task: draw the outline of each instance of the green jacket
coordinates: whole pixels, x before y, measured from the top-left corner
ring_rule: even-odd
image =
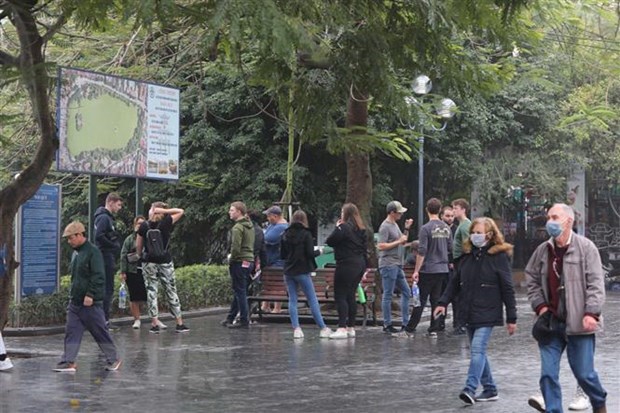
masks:
[[[78,305],[82,305],[85,296],[92,297],[95,304],[102,304],[104,296],[104,286],[105,274],[103,258],[101,252],[95,245],[88,241],[74,251],[70,265],[71,281],[70,297],[73,304]]]
[[[123,243],[121,251],[120,260],[120,273],[126,273],[137,274],[139,261],[133,262],[129,262],[127,256],[130,253],[136,253],[136,247],[135,243],[136,239],[136,233],[134,232],[125,238]]]
[[[469,230],[471,225],[471,221],[466,217],[459,225],[455,233],[452,252],[453,252],[453,259],[455,260],[459,258],[463,253],[463,242],[469,238]]]
[[[232,229],[231,244],[231,254],[230,261],[232,262],[249,261],[254,261],[254,242],[255,236],[252,222],[246,217],[245,217],[237,221],[236,221]]]

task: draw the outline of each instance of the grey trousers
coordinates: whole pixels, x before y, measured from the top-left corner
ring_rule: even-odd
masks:
[[[89,307],[70,303],[67,310],[67,317],[65,329],[64,353],[60,362],[68,362],[72,363],[76,360],[79,350],[84,332],[88,331],[105,355],[108,363],[114,363],[117,359],[117,352],[111,336],[106,326],[106,322],[103,309],[101,305],[95,304]]]

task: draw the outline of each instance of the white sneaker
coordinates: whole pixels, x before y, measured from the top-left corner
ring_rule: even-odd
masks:
[[[528,398],[528,405],[537,410],[544,413],[546,409],[546,407],[544,399],[542,395],[542,394],[539,393]]]
[[[329,337],[329,339],[344,339],[348,338],[347,330],[345,329],[337,329],[336,331],[332,333]]]
[[[589,399],[579,385],[576,390],[575,396],[569,405],[569,410],[585,410],[590,407],[590,403]]]
[[[141,321],[138,319],[137,321],[136,319],[132,325],[132,328],[135,329],[140,329],[141,325]]]
[[[329,338],[332,333],[333,335],[333,331],[330,328],[326,327],[322,329],[321,329],[319,337],[322,338]]]
[[[293,338],[296,339],[300,339],[304,338],[304,336],[303,332],[301,328],[295,328],[294,331]]]
[[[0,361],[0,371],[6,371],[11,369],[14,367],[13,364],[9,358],[8,357],[4,359],[6,360]]]
[[[347,337],[350,338],[355,338],[356,334],[356,332],[354,328],[347,328]]]
[[[167,329],[168,327],[158,319],[157,322],[157,326],[161,329]]]

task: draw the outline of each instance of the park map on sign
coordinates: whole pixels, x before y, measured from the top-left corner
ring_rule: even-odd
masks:
[[[105,76],[95,73],[68,69],[64,69],[59,92],[59,107],[65,109],[59,111],[60,141],[58,164],[60,170],[111,175],[146,177],[147,154],[147,97],[148,85],[123,78]]]

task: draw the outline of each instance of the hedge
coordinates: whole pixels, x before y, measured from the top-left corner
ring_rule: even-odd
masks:
[[[227,266],[198,264],[182,267],[176,269],[176,276],[177,292],[184,311],[229,304],[232,299],[232,290]],[[65,323],[70,283],[70,276],[62,276],[59,291],[51,295],[26,297],[19,305],[11,305],[9,327],[22,327],[60,325]],[[118,292],[120,285],[119,277],[115,276],[115,292],[112,305],[113,317],[129,316],[129,308],[122,310],[118,308]],[[168,312],[167,305],[162,288],[160,288],[158,301],[161,312]]]

